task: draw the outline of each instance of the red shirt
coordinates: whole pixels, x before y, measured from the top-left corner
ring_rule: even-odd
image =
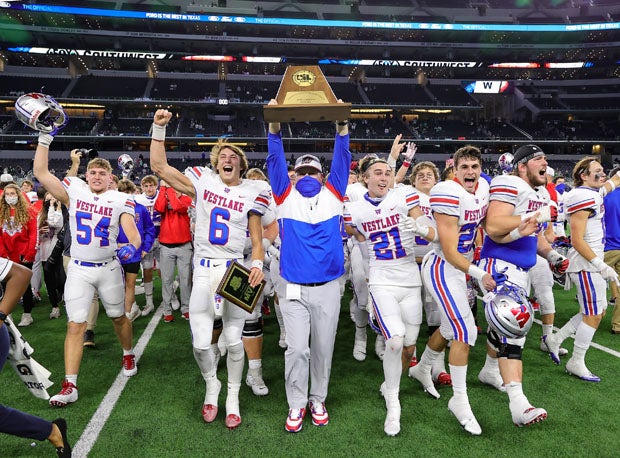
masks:
[[[554,183],[552,182],[548,182],[546,186],[546,188],[552,200],[557,204],[558,200],[556,188]]]
[[[33,263],[34,261],[38,245],[38,231],[36,214],[34,210],[29,209],[31,216],[26,225],[16,228],[12,227],[7,223],[0,228],[0,256],[7,258],[17,263],[24,262]],[[14,209],[10,212],[13,216]]]
[[[159,193],[154,205],[154,210],[161,214],[161,224],[159,238],[160,243],[178,245],[193,241],[190,227],[190,219],[188,213],[188,209],[192,203],[190,196],[182,195],[178,198],[176,192],[172,187],[160,187]]]

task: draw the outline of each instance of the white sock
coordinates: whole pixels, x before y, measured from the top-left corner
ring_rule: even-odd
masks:
[[[494,358],[488,355],[488,353],[487,352],[485,363],[483,370],[489,370],[494,372],[499,371],[498,358]]]
[[[251,359],[249,360],[248,361],[249,365],[249,369],[261,369],[262,367],[262,359]]]
[[[400,380],[402,373],[402,358],[403,338],[399,336],[395,336],[386,341],[386,350],[383,359],[383,367],[387,392],[398,392],[400,384]]]
[[[518,382],[511,382],[505,385],[506,387],[506,391],[509,397],[510,403],[510,410],[519,413],[521,413],[531,406],[523,392],[522,383]]]
[[[134,353],[133,347],[127,350],[125,349],[123,349],[123,355],[125,356],[129,355],[133,355]]]
[[[452,380],[453,391],[456,396],[457,393],[462,394],[466,393],[467,389],[466,379],[467,375],[467,371],[468,365],[460,366],[456,366],[449,363],[450,372]]]
[[[149,306],[153,306],[153,283],[152,281],[150,282],[144,282],[143,284],[145,291],[146,305]]]
[[[425,369],[430,370],[435,361],[442,353],[432,350],[430,347],[426,346],[424,351],[419,361],[419,362]]]
[[[77,386],[77,381],[78,375],[76,374],[74,375],[65,375],[65,379],[69,382]]]
[[[553,324],[543,324],[542,327],[542,334],[545,335],[551,335],[553,332]]]
[[[596,329],[590,326],[582,321],[578,327],[575,334],[575,340],[573,353],[572,358],[577,361],[581,362],[585,364],[585,355],[590,345]]]

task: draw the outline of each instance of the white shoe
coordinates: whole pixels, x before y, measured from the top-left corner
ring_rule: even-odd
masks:
[[[521,427],[530,425],[544,421],[547,417],[547,411],[541,408],[536,408],[531,406],[524,411],[518,414],[512,413],[512,417],[513,421],[516,426]]]
[[[358,361],[364,361],[366,358],[366,340],[355,340],[353,350],[353,357]]]
[[[386,343],[385,345],[385,340],[382,335],[377,335],[375,343],[375,352],[379,359],[382,361],[385,353]]]
[[[141,295],[145,293],[145,289],[143,285],[136,285],[134,290],[134,294],[137,295]]]
[[[58,307],[53,307],[50,313],[49,318],[52,319],[57,319],[61,317],[60,308]]]
[[[473,435],[481,435],[482,430],[473,413],[466,397],[462,400],[458,400],[453,396],[448,403],[448,408],[453,415],[457,418],[463,429]]]
[[[556,336],[553,334],[549,335],[543,335],[541,338],[541,348],[546,348],[545,352],[546,351],[549,355],[551,359],[556,365],[560,365],[560,343],[556,341]]]
[[[585,381],[594,382],[599,382],[601,381],[600,377],[590,372],[585,365],[586,364],[581,362],[577,362],[572,358],[567,361],[565,368],[566,372],[579,378]]]
[[[31,313],[23,313],[20,321],[17,326],[20,327],[24,327],[28,326],[32,324],[34,320],[33,319]]]
[[[400,424],[401,408],[399,400],[397,395],[389,395],[389,400],[386,399],[387,413],[386,418],[384,424],[384,432],[389,436],[396,436],[400,431]]]
[[[486,384],[493,387],[501,392],[506,392],[506,389],[504,385],[503,380],[499,371],[499,367],[496,372],[483,367],[479,373],[478,378],[481,383]]]
[[[150,313],[154,311],[154,305],[152,304],[147,304],[141,313],[142,316],[146,316],[150,314]]]
[[[264,396],[269,394],[269,390],[264,381],[260,369],[249,369],[246,378],[246,385],[252,388],[254,395],[259,396]]]
[[[134,302],[132,305],[130,312],[126,312],[125,314],[128,319],[132,322],[135,321],[136,318],[141,315],[141,312],[137,304]]]
[[[548,339],[546,335],[541,337],[540,350],[546,353],[549,353],[549,349],[547,344],[544,342]],[[568,354],[568,350],[566,348],[560,347],[559,346],[557,353],[558,356],[564,356]]]
[[[421,364],[417,364],[416,366],[410,367],[408,373],[409,377],[418,380],[422,385],[425,392],[435,399],[439,399],[440,395],[437,391],[433,383],[432,377],[430,369],[428,370],[424,370]]]
[[[279,343],[280,348],[286,349],[287,347],[286,338],[286,334],[285,332],[281,332],[280,334]]]
[[[177,294],[173,294],[171,301],[171,305],[173,310],[175,310],[175,311],[180,309],[180,303],[176,295]]]

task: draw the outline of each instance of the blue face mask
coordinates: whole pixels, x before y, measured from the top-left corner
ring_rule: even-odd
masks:
[[[307,197],[312,197],[319,193],[322,186],[320,182],[315,178],[307,175],[297,180],[295,186],[302,196]]]

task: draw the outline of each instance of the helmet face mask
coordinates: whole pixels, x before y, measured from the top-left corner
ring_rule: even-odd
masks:
[[[68,121],[68,117],[61,105],[50,96],[39,93],[28,93],[19,97],[15,104],[15,112],[18,119],[24,124],[37,131],[45,133],[49,133],[55,130],[60,129],[66,125]]]
[[[503,285],[497,287],[495,291],[489,292],[484,298],[485,316],[490,327],[495,331],[501,335],[510,338],[520,338],[525,336],[531,328],[533,321],[534,312],[523,289],[516,285],[506,281]]]
[[[118,166],[121,171],[126,172],[130,172],[132,171],[134,167],[134,163],[132,157],[127,154],[122,154],[118,159]]]
[[[504,153],[499,157],[498,162],[499,166],[503,173],[506,174],[511,173],[514,168],[514,166],[513,162],[514,158],[512,154],[510,153]]]

